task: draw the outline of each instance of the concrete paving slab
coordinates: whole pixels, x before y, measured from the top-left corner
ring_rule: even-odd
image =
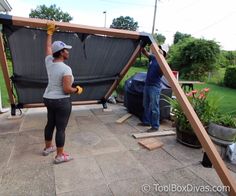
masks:
[[[114,196],[111,191],[109,187],[106,185],[100,185],[102,186],[95,187],[90,189],[90,188],[86,190],[81,191],[77,190],[78,191],[69,192],[62,194],[57,194],[57,196]]]
[[[78,126],[82,125],[86,125],[84,126],[94,124],[98,125],[103,123],[97,118],[93,116],[79,116],[81,117],[76,117],[76,121]]]
[[[174,157],[184,165],[186,166],[189,165],[197,163],[202,160],[203,155],[202,150],[203,149],[197,149],[188,147],[183,145],[176,141],[176,136],[171,136],[173,137],[167,136],[169,137],[163,137],[161,138],[163,143],[164,143],[163,149]]]
[[[199,164],[196,164],[186,167],[190,170],[197,176],[198,176],[208,183],[212,185],[212,186],[215,185],[223,185],[221,181],[214,168],[206,168],[201,165],[201,163],[197,163]]]
[[[55,153],[54,155],[52,154],[48,156],[43,156],[42,153],[43,148],[42,144],[31,144],[33,145],[28,145],[28,146],[24,148],[22,147],[18,148],[15,146],[12,152],[10,162],[9,160],[8,167],[13,168],[17,168],[19,169],[23,167],[27,166],[30,168],[32,168],[38,165],[51,164],[53,164],[53,156],[55,156]]]
[[[75,158],[75,159],[67,163],[59,164],[54,166],[55,177],[56,187],[56,194],[65,194],[69,192],[86,191],[86,190],[96,188],[96,187],[106,185],[106,182],[101,170],[98,165],[95,159],[91,157],[87,157],[89,158],[78,158],[80,159]]]
[[[93,135],[96,135],[101,138],[107,139],[108,138],[113,138],[115,137],[114,134],[112,134],[108,127],[101,123],[97,123],[99,124],[86,124],[88,125],[82,124],[78,124],[78,130],[81,132],[91,132],[95,134]]]
[[[40,165],[35,165],[32,167],[25,166],[20,169],[16,167],[6,169],[3,176],[0,186],[0,195],[7,196],[11,196],[15,195],[20,196],[40,196],[42,195],[47,196],[51,196],[56,194],[55,189],[55,185],[53,168],[52,165],[42,164]]]
[[[102,172],[106,179],[108,183],[109,183],[120,180],[131,179],[129,178],[138,179],[148,177],[149,175],[145,169],[134,157],[130,152],[126,151],[124,152],[116,152],[104,154],[96,156],[95,157],[96,160],[98,164],[102,171]]]
[[[126,149],[118,139],[113,136],[114,137],[107,137],[107,138],[99,136],[97,133],[101,131],[102,133],[103,131],[104,130],[100,130],[96,132],[94,131],[85,131],[70,133],[67,138],[67,142],[68,140],[70,144],[71,142],[70,149],[74,150],[73,149],[76,145],[79,151],[83,149],[88,151],[85,151],[91,155],[94,155],[106,153],[121,151],[125,151]],[[68,144],[67,147],[68,149]]]
[[[114,112],[111,107],[107,107],[112,110],[110,111],[103,111],[103,108],[101,108],[91,109],[91,111],[94,115],[98,116],[99,115],[109,115],[114,114]]]
[[[140,179],[131,179],[123,180],[112,182],[109,186],[111,189],[114,195],[119,196],[141,196],[146,195],[144,196],[159,195],[168,195],[167,193],[159,194],[158,195],[155,189],[155,186],[157,183],[153,178],[149,177],[146,178]]]
[[[162,172],[153,174],[153,176],[158,183],[158,191],[163,192],[168,191],[169,195],[186,195],[190,196],[195,195],[221,195],[221,194],[217,192],[213,192],[213,190],[211,186],[203,180],[186,168],[180,168],[182,169],[178,169],[166,172]]]
[[[113,106],[112,111],[120,117],[121,117],[128,113],[128,111],[124,106],[120,104],[120,105],[117,106],[119,107],[114,107]]]
[[[85,116],[94,116],[94,115],[91,110],[85,108],[81,108],[78,106],[73,106],[72,109],[72,114],[70,114],[76,117]]]
[[[1,144],[0,153],[1,156],[0,161],[0,183],[2,178],[3,173],[7,167],[8,162],[9,160],[14,147],[14,145],[16,134],[3,134],[5,135],[0,135],[0,146]]]
[[[109,123],[106,124],[106,125],[112,133],[116,135],[116,136],[119,135],[132,135],[133,132],[134,134],[134,128],[129,124],[125,122],[120,124],[119,123],[111,122]]]
[[[17,136],[15,143],[16,149],[21,148],[26,148],[31,145],[37,144],[41,144],[43,148],[44,140],[44,130],[42,129],[31,129],[33,130],[24,131],[18,133]]]
[[[110,123],[116,122],[119,118],[120,117],[116,114],[112,114],[108,115],[109,114],[105,115],[97,115],[97,117],[101,122],[105,124]]]
[[[86,109],[86,110],[82,108],[82,109],[78,106],[74,106],[73,105],[72,110],[69,120],[67,128],[68,127],[75,127],[77,124],[77,119],[81,117],[92,117],[96,118],[92,112],[90,110]]]
[[[230,162],[231,161],[227,159],[226,158],[225,163],[230,170],[234,173],[236,173],[236,166],[235,162],[234,164]]]
[[[110,139],[104,139],[100,142],[92,147],[91,149],[91,153],[94,155],[96,155],[110,153],[120,152],[127,151],[127,150],[118,139],[114,138],[115,139],[108,138]]]
[[[31,110],[27,110],[27,112],[25,114],[24,119],[22,123],[21,130],[19,131],[26,131],[31,130],[37,128],[42,129],[40,130],[44,129],[47,121],[47,115],[45,109],[41,109],[43,110],[39,110],[39,112],[32,112]]]
[[[136,150],[140,149],[140,146],[136,140],[132,137],[132,133],[134,133],[134,128],[127,123],[117,124],[119,123],[109,123],[105,125],[109,128],[110,132],[112,132],[128,150]]]
[[[134,151],[138,150],[142,148],[138,143],[138,141],[134,139],[131,135],[117,135],[117,137],[121,143],[125,146],[127,150]]]
[[[147,127],[138,126],[136,125],[141,122],[140,119],[139,119],[135,116],[134,115],[126,121],[130,126],[131,124],[131,126],[136,128],[137,127],[138,129],[145,128]]]
[[[151,175],[154,173],[160,172],[163,171],[169,171],[182,167],[181,163],[161,148],[155,149],[157,150],[150,151],[144,148],[141,149],[137,151],[133,151],[131,152],[135,157],[146,169]]]
[[[20,126],[23,120],[23,118],[17,119],[7,119],[7,116],[5,115],[1,117],[0,118],[0,135],[3,134],[18,132],[19,132]]]

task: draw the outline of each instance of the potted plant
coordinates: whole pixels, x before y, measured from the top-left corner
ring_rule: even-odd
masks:
[[[207,131],[222,159],[224,159],[226,156],[227,149],[231,144],[236,143],[236,120],[229,114],[225,114],[217,113],[212,120],[209,125]],[[211,163],[206,153],[204,153],[204,155],[202,163],[204,167],[211,167]]]
[[[229,145],[235,142],[236,136],[236,120],[229,114],[223,114],[217,113],[219,114],[216,114],[210,123],[208,127],[208,133],[211,137],[211,139],[217,143],[217,142],[222,144]]]
[[[177,141],[185,145],[196,148],[201,148],[201,145],[191,126],[191,125],[185,115],[180,105],[176,99],[168,98],[167,96],[166,100],[170,103],[172,108],[171,111],[174,116],[176,128]],[[209,88],[204,88],[204,89],[197,91],[199,90],[194,90],[187,93],[186,94],[187,97],[193,108],[204,126],[207,128],[207,127],[217,112],[217,106],[216,101],[218,100],[211,100],[211,102],[208,98]]]

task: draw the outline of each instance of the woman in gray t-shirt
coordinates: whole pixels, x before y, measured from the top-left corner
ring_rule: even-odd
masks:
[[[72,87],[74,79],[71,68],[63,62],[69,58],[69,50],[72,46],[67,45],[61,41],[56,41],[52,43],[52,36],[55,30],[55,22],[49,22],[47,30],[46,51],[46,56],[45,61],[48,77],[48,84],[43,96],[45,105],[47,108],[47,123],[44,131],[45,141],[45,147],[43,151],[43,155],[46,156],[55,151],[57,151],[57,154],[55,158],[55,163],[60,163],[72,160],[72,157],[64,152],[65,134],[65,130],[70,116],[72,105],[71,106],[70,94],[75,93],[82,94],[82,88],[78,86],[76,88]],[[56,135],[55,139],[56,143],[56,147],[52,146],[53,131],[56,126]]]

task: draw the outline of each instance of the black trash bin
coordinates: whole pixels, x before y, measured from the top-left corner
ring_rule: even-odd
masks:
[[[143,91],[145,83],[147,73],[145,72],[140,72],[129,78],[125,83],[125,85],[124,104],[128,111],[141,119],[143,114],[144,109],[143,106]],[[172,91],[167,81],[164,76],[161,79],[161,86],[160,107],[160,120],[165,119],[169,119],[170,117],[170,103],[166,102],[164,97],[163,94],[166,96],[171,97],[172,95]]]

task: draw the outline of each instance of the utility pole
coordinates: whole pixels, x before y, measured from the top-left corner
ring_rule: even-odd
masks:
[[[106,28],[106,13],[108,12],[104,11],[103,14],[105,15],[104,22],[104,28]]]
[[[157,0],[155,0],[154,12],[153,21],[152,31],[152,35],[154,35],[155,24],[156,16],[157,2]]]

